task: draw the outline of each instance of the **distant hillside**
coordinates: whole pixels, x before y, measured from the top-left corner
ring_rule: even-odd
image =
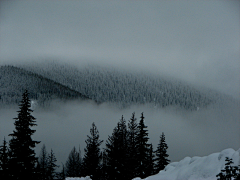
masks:
[[[133,104],[149,104],[153,106],[162,108],[164,107],[171,106],[180,107],[189,110],[195,110],[206,107],[217,102],[219,103],[222,99],[226,98],[226,96],[210,89],[198,88],[183,82],[175,80],[147,74],[126,71],[113,68],[109,68],[98,66],[87,66],[80,68],[65,64],[52,61],[46,61],[46,62],[26,64],[21,66],[23,68],[62,84],[91,98],[100,103],[105,102],[115,103],[121,107],[126,107]]]
[[[30,94],[30,98],[38,101],[38,104],[42,105],[46,105],[49,101],[57,98],[62,100],[73,99],[88,99],[88,97],[76,91],[71,89],[68,87],[42,76],[25,70],[17,67],[9,66],[0,66],[0,104],[17,104],[21,100],[22,94],[26,88]]]

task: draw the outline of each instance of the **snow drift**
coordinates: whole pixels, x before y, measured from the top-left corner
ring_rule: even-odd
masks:
[[[84,177],[80,177],[82,178],[74,177],[68,177],[64,180],[90,180],[92,179],[88,176]]]
[[[230,148],[224,150],[219,153],[214,153],[204,157],[186,157],[182,160],[179,162],[175,162],[171,163],[165,167],[166,168],[158,173],[158,174],[145,178],[145,180],[198,180],[202,179],[209,180],[215,180],[217,179],[216,175],[220,173],[222,169],[224,169],[225,165],[225,161],[226,157],[232,158],[233,162],[234,162],[233,166],[238,166],[240,163],[240,149],[236,151]],[[141,178],[135,178],[132,180],[141,180]]]

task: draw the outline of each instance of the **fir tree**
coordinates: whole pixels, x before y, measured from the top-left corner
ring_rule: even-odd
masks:
[[[160,137],[160,144],[159,142],[156,152],[155,150],[156,156],[155,162],[156,161],[155,169],[157,173],[165,168],[165,166],[169,164],[170,160],[167,159],[169,155],[168,156],[167,151],[168,147],[165,141],[165,136],[163,132],[162,135]]]
[[[218,180],[230,180],[235,179],[233,180],[237,179],[236,180],[240,179],[240,168],[237,166],[232,166],[233,162],[231,158],[230,160],[227,156],[226,158],[225,162],[226,160],[225,168],[221,170],[221,172],[215,176],[218,177]]]
[[[153,147],[151,143],[150,145],[148,157],[148,164],[146,168],[146,174],[147,176],[151,176],[151,175],[155,174],[155,169],[154,171],[155,166],[154,168],[155,165],[154,160],[155,154],[154,156]]]
[[[84,176],[92,176],[90,177],[94,180],[99,179],[100,173],[100,164],[101,158],[100,145],[101,145],[103,141],[101,140],[99,140],[99,133],[95,124],[94,122],[92,125],[92,127],[90,130],[90,136],[86,136],[88,137],[86,141],[86,148],[84,149],[85,153],[83,160],[84,174]]]
[[[136,177],[136,174],[137,158],[136,154],[137,150],[137,140],[136,140],[138,133],[138,128],[137,119],[135,117],[135,113],[132,113],[132,116],[130,120],[129,119],[128,128],[128,154],[127,167],[130,173],[129,176],[129,178],[133,179],[132,178]]]
[[[101,155],[101,176],[100,174],[101,180],[106,180],[107,178],[107,158],[108,160],[106,150],[103,150],[102,154]]]
[[[107,139],[106,145],[107,163],[107,179],[114,180],[129,179],[127,172],[127,148],[127,130],[126,123],[123,117],[123,115],[118,124],[117,127],[115,127],[113,131],[112,136],[109,136],[108,141]]]
[[[118,158],[119,146],[117,142],[118,138],[118,130],[120,130],[116,127],[115,127],[111,136],[109,136],[107,141],[106,142],[106,147],[105,151],[107,155],[107,172],[106,179],[109,180],[115,180],[118,178],[115,178],[119,175],[118,166]]]
[[[48,154],[46,150],[45,144],[42,145],[44,146],[42,146],[38,160],[38,169],[39,173],[38,177],[39,176],[41,180],[47,180],[48,163]]]
[[[30,114],[33,112],[30,108],[31,106],[30,100],[28,97],[29,94],[26,89],[22,96],[22,101],[21,101],[19,106],[20,110],[18,111],[18,115],[15,119],[15,129],[12,134],[9,134],[12,138],[9,143],[10,152],[9,155],[10,159],[9,160],[9,165],[10,179],[18,180],[19,179],[34,179],[36,174],[36,169],[37,157],[35,157],[35,153],[34,149],[36,145],[37,144],[41,142],[37,141],[34,141],[31,137],[35,132],[37,130],[32,130],[31,128],[32,126],[36,126],[36,122],[34,117]]]
[[[65,164],[66,170],[66,176],[69,177],[80,177],[81,175],[81,170],[82,160],[80,154],[80,150],[78,153],[77,151],[75,147],[74,147],[70,153],[66,162],[66,166]]]
[[[144,122],[144,117],[142,112],[141,114],[140,121],[138,127],[137,145],[137,164],[136,171],[137,171],[136,175],[139,177],[144,178],[147,176],[146,167],[148,166],[149,158],[149,150],[150,144],[148,144],[148,135],[147,131],[149,131],[146,129],[147,127]]]
[[[7,143],[5,139],[5,138],[4,136],[3,144],[4,145],[0,146],[0,179],[8,179],[8,172],[9,174],[8,167],[9,158],[8,155],[8,150]]]
[[[129,175],[130,172],[129,171],[127,167],[127,160],[129,156],[128,155],[128,150],[127,133],[127,129],[126,122],[123,116],[123,114],[118,124],[119,131],[118,132],[118,140],[117,140],[119,145],[118,162],[119,164],[118,169],[120,173],[118,177],[120,179],[124,179],[126,180],[130,178]]]
[[[48,161],[47,174],[48,180],[52,180],[56,177],[57,177],[56,169],[58,166],[56,164],[57,160],[54,153],[53,152],[52,148],[51,151],[49,155],[48,156]]]

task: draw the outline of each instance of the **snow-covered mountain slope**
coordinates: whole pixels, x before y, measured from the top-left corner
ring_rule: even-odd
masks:
[[[230,148],[224,150],[219,153],[214,153],[204,157],[186,157],[182,160],[178,162],[173,162],[166,166],[164,170],[161,171],[157,174],[144,179],[147,180],[204,180],[215,180],[217,179],[216,175],[220,173],[222,169],[224,169],[226,161],[225,162],[226,157],[231,158],[232,158],[233,162],[232,166],[238,166],[240,163],[240,149],[236,151]],[[142,180],[139,178],[134,178],[134,180]]]
[[[87,97],[78,92],[73,90],[68,87],[42,76],[25,70],[23,69],[11,66],[0,66],[0,105],[2,105],[18,103],[21,99],[22,94],[26,88],[30,94],[30,98],[39,102],[37,103],[42,105],[47,103],[47,101],[55,99],[67,100],[70,99],[88,99]]]
[[[81,68],[66,64],[53,61],[47,61],[39,63],[37,62],[17,65],[27,70],[52,80],[70,88],[83,94],[100,103],[106,102],[114,103],[121,107],[126,107],[133,104],[149,104],[154,107],[161,107],[159,108],[170,106],[178,107],[189,110],[196,110],[210,106],[217,103],[222,104],[226,99],[232,101],[231,98],[216,91],[204,88],[195,87],[191,85],[178,80],[158,76],[151,74],[146,74],[106,67],[89,65]]]

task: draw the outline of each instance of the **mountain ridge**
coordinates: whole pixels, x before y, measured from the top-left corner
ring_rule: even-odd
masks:
[[[38,104],[43,105],[49,104],[50,101],[57,98],[63,100],[77,99],[86,100],[90,98],[78,92],[73,90],[66,86],[35,73],[25,70],[21,68],[9,65],[4,66],[0,66],[0,102],[3,106],[3,104],[18,104],[21,99],[21,96],[25,89],[29,90],[29,95],[31,99],[38,101]]]
[[[202,108],[206,108],[215,104],[221,104],[235,100],[228,96],[211,89],[196,87],[190,84],[178,80],[145,73],[131,72],[125,70],[102,66],[90,65],[79,67],[54,61],[46,61],[42,62],[33,62],[15,65],[14,67],[32,73],[31,76],[41,77],[41,80],[45,78],[55,83],[77,93],[79,93],[83,96],[93,100],[98,103],[112,103],[117,104],[118,107],[125,108],[135,104],[148,104],[155,108],[175,107],[193,111],[198,110]]]
[[[162,108],[170,106],[178,107],[190,110],[197,110],[200,108],[204,108],[216,103],[224,103],[223,100],[227,99],[231,101],[235,101],[231,97],[210,89],[196,87],[188,83],[178,80],[159,76],[145,73],[134,72],[129,72],[129,70],[119,69],[111,67],[106,67],[99,65],[87,65],[80,67],[78,67],[64,63],[57,62],[53,60],[54,61],[47,61],[39,63],[37,62],[30,64],[25,64],[21,66],[22,68],[41,75],[60,83],[89,97],[99,103],[108,102],[118,104],[119,107],[123,108],[135,104],[150,104],[156,108]]]

